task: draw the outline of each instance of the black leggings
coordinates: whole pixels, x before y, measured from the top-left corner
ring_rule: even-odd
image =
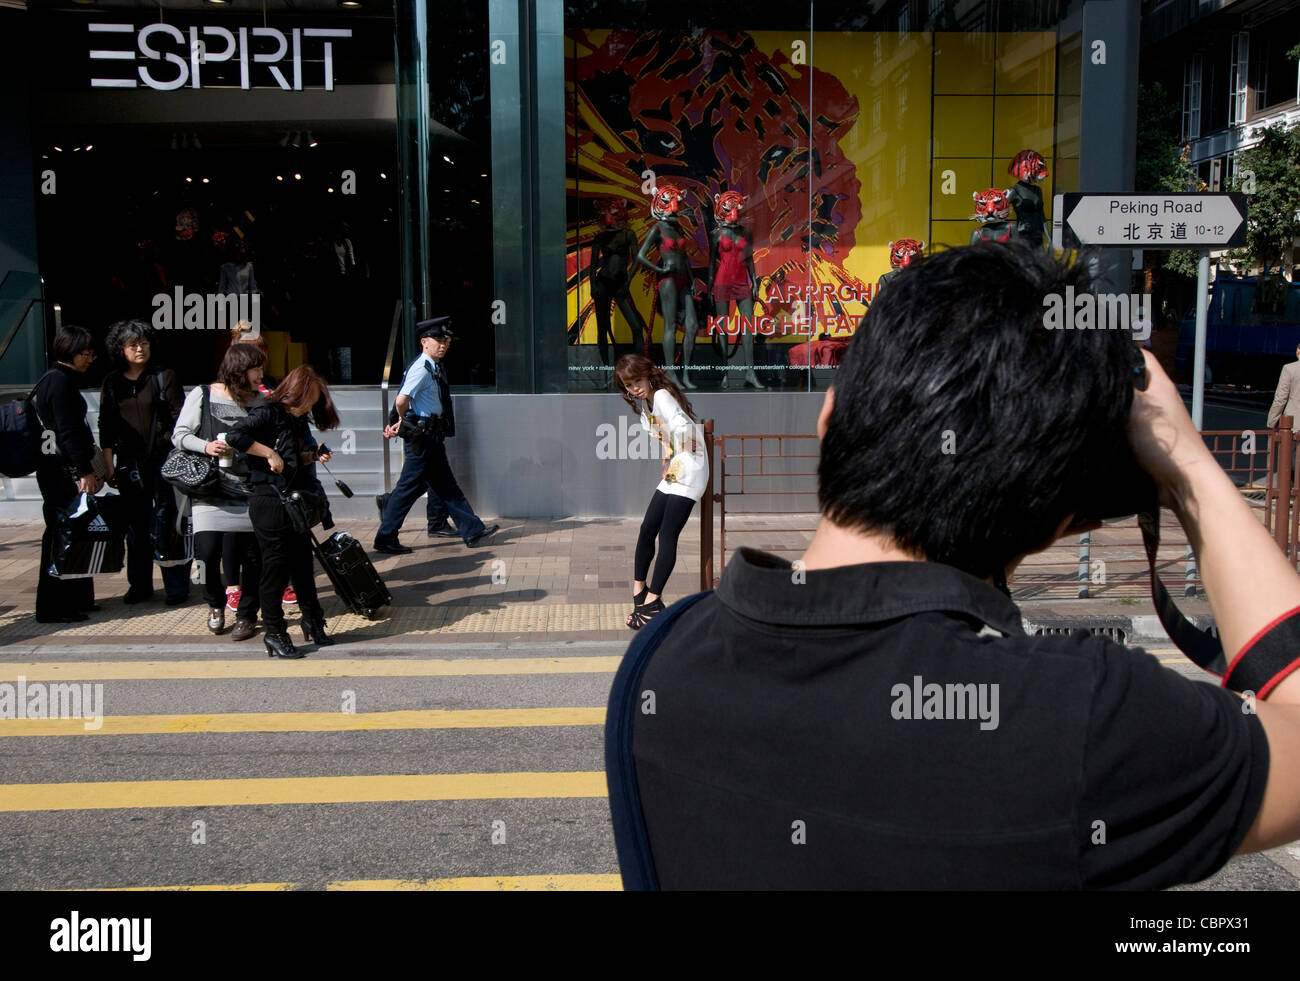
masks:
[[[260,604],[259,585],[261,570],[260,554],[254,534],[238,532],[209,532],[195,533],[195,557],[203,562],[204,577],[203,594],[208,606],[215,608],[224,606],[226,602],[225,585],[232,573],[237,577],[231,585],[240,585],[241,593],[237,614],[238,619],[256,621]],[[224,563],[226,576],[220,573]]]
[[[650,594],[661,595],[675,565],[678,539],[689,517],[695,502],[690,498],[677,495],[669,495],[656,490],[651,500],[640,528],[635,554],[634,581],[645,581],[656,552],[655,540],[658,536],[658,558],[655,562],[653,578],[646,584]]]

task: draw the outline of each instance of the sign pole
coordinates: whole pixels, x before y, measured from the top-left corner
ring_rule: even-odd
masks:
[[[1192,419],[1197,431],[1202,430],[1203,417],[1207,326],[1209,263],[1209,250],[1202,250],[1199,258],[1194,353],[1194,367],[1192,409]]]

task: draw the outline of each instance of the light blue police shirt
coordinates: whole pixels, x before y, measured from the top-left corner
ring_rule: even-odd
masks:
[[[427,362],[436,373],[438,364],[428,354],[422,353],[407,370],[399,394],[409,397],[412,403],[409,411],[423,417],[438,416],[442,413],[437,387],[429,372],[423,365]]]

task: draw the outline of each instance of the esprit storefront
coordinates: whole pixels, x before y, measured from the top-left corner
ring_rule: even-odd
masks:
[[[467,257],[489,250],[486,125],[476,125],[475,112],[486,118],[486,100],[459,98],[450,80],[433,85],[429,98],[439,115],[420,127],[421,155],[439,162],[417,193],[399,134],[399,94],[393,6],[310,2],[142,4],[102,2],[31,5],[26,16],[32,46],[51,55],[30,61],[31,134],[40,268],[51,309],[57,303],[62,322],[83,325],[102,338],[108,323],[136,316],[159,328],[158,356],[191,384],[211,377],[237,320],[248,320],[266,339],[275,376],[307,360],[336,384],[377,385],[397,310],[400,360],[416,312],[399,309],[412,238],[446,245],[447,260],[430,273],[441,309],[467,324],[490,303],[491,285]],[[460,346],[454,382],[491,389],[495,380],[490,332]],[[416,200],[438,202],[434,210],[410,207]],[[468,43],[453,32],[443,45]]]

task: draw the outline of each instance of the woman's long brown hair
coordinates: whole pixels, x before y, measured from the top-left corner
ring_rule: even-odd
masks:
[[[267,398],[267,402],[283,404],[286,408],[309,409],[317,429],[324,431],[336,428],[339,424],[339,418],[325,381],[310,365],[304,364],[292,369]]]
[[[651,411],[654,393],[661,389],[667,390],[675,399],[692,421],[698,421],[690,401],[660,367],[648,358],[638,354],[626,354],[619,358],[615,366],[614,378],[624,400],[634,412],[640,412],[641,408],[627,390],[627,385],[643,379],[649,379],[651,391],[646,411]]]

